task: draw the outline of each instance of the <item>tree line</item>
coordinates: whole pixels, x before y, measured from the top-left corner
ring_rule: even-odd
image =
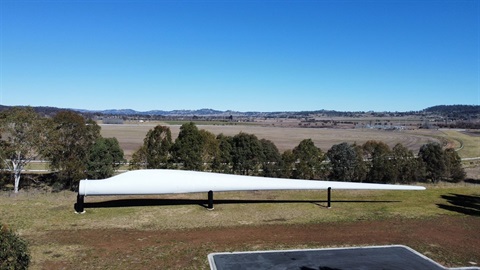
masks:
[[[94,120],[85,120],[83,116],[71,111],[60,111],[50,118],[41,117],[30,107],[15,107],[0,113],[0,168],[3,172],[8,171],[12,173],[14,181],[14,191],[18,192],[22,172],[27,164],[40,157],[49,161],[49,166],[58,189],[76,189],[79,179],[97,179],[111,176],[124,161],[124,154],[116,138],[103,138],[100,134],[100,127]]]
[[[281,153],[272,141],[264,139],[258,139],[255,135],[242,132],[234,136],[227,136],[223,134],[215,135],[208,131],[199,128],[191,122],[181,126],[178,137],[173,141],[169,127],[158,125],[147,133],[142,146],[134,153],[130,162],[130,169],[178,169],[261,176],[300,179],[325,179],[339,181],[371,182],[380,183],[399,183],[451,181],[456,182],[464,180],[465,173],[461,165],[461,159],[453,149],[443,149],[439,143],[429,143],[422,146],[417,155],[400,143],[391,148],[383,142],[371,140],[362,145],[343,143],[333,145],[326,153],[317,147],[311,139],[304,139],[294,148]]]
[[[429,143],[421,147],[417,156],[400,143],[391,148],[381,141],[369,141],[361,145],[345,143],[334,145],[326,152],[317,147],[311,139],[302,140],[296,147],[281,153],[273,142],[265,139],[259,139],[254,135],[241,132],[235,136],[217,135],[197,127],[192,121],[181,126],[179,136],[174,140],[168,127],[159,125],[149,131],[146,135],[142,146],[134,153],[130,162],[130,169],[177,169],[298,179],[325,179],[329,180],[386,183],[436,182],[444,180],[457,182],[465,179],[465,173],[461,165],[461,159],[453,149],[443,149],[439,143]],[[123,152],[116,138],[103,138],[100,134],[100,127],[96,122],[71,111],[60,111],[52,117],[40,117],[31,107],[9,109],[0,113],[0,171],[11,172],[14,183],[14,189],[17,193],[22,172],[27,164],[33,160],[41,158],[49,161],[49,167],[59,189],[75,189],[81,179],[100,179],[110,177],[125,161]]]

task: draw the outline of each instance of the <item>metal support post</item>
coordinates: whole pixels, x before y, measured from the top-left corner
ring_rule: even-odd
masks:
[[[208,210],[212,210],[214,209],[213,204],[213,191],[210,190],[208,193],[208,204],[207,208]]]
[[[327,192],[327,208],[331,208],[331,187],[328,187]]]
[[[84,206],[84,196],[79,194],[77,196],[77,202],[74,206],[75,211],[77,212],[75,213],[85,213]]]

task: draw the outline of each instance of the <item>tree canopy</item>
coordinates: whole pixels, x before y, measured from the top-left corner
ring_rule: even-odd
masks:
[[[258,169],[259,163],[265,159],[261,143],[255,135],[241,132],[233,137],[232,142],[232,168],[234,173],[238,174],[247,175],[251,175],[256,173]]]
[[[123,150],[120,147],[117,138],[107,138],[99,137],[95,142],[90,149],[88,154],[87,171],[87,177],[90,179],[101,179],[110,177],[114,174],[115,170],[119,168],[122,163],[125,162]]]
[[[280,170],[282,163],[282,158],[280,153],[277,147],[271,140],[261,139],[260,142],[263,154],[263,159],[261,162],[262,172],[262,176],[269,177],[277,177],[281,176],[281,170]]]
[[[347,143],[340,143],[332,146],[327,152],[327,156],[330,163],[330,170],[329,179],[339,181],[352,181],[355,177],[355,172],[359,161],[355,147]]]
[[[88,158],[91,148],[100,137],[100,127],[92,120],[86,120],[80,115],[71,111],[61,111],[54,116],[48,129],[48,135],[49,139],[47,144],[42,148],[42,153],[50,162],[50,168],[57,173],[58,177],[66,188],[74,189],[80,180],[87,177],[87,169],[89,162]]]
[[[367,141],[364,145],[364,152],[366,156],[370,161],[371,166],[369,171],[367,175],[367,180],[371,182],[384,183],[391,181],[395,177],[394,172],[392,161],[392,154],[391,150],[389,146],[383,142],[377,141]]]
[[[444,150],[445,165],[446,167],[445,177],[450,180],[454,182],[459,182],[464,180],[466,176],[466,174],[463,168],[461,163],[461,159],[457,152],[453,149],[449,148]]]
[[[325,158],[325,156],[320,148],[316,147],[311,139],[304,139],[293,149],[292,153],[296,163],[295,166],[296,170],[294,170],[293,174],[294,178],[305,179],[321,179],[324,175],[324,167],[321,165]]]
[[[199,171],[203,169],[202,157],[204,145],[204,143],[202,135],[195,124],[191,122],[182,125],[178,136],[173,146],[173,154],[175,162],[183,164],[182,168],[188,170],[192,170]]]
[[[218,143],[219,150],[215,159],[212,170],[216,172],[227,173],[232,173],[231,165],[233,160],[232,156],[233,154],[233,137],[229,136],[225,136],[224,134],[219,134],[216,138]]]
[[[19,185],[22,171],[28,163],[35,159],[39,154],[40,147],[46,142],[44,124],[45,120],[41,118],[35,113],[33,109],[28,107],[20,108],[14,108],[0,113],[0,128],[3,138],[0,144],[0,156],[7,168],[14,173],[14,192],[17,193],[19,189]]]
[[[157,169],[166,168],[171,155],[170,151],[173,144],[172,139],[170,128],[165,126],[157,125],[153,130],[149,130],[144,140],[145,161],[147,168],[152,169]]]
[[[407,184],[421,180],[425,176],[425,171],[420,162],[415,156],[413,152],[401,144],[396,144],[392,150],[392,157],[391,161],[393,166],[394,173],[394,177],[391,182],[396,183]]]
[[[436,183],[442,179],[446,172],[446,165],[444,156],[444,152],[440,144],[436,143],[429,143],[424,145],[420,148],[418,156],[425,166],[427,178],[431,180],[432,182]]]

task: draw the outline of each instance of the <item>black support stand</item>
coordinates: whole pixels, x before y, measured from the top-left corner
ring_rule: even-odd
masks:
[[[210,190],[208,193],[208,204],[207,208],[208,210],[212,210],[214,209],[213,204],[213,191]]]
[[[331,187],[328,187],[327,192],[327,208],[331,208]]]
[[[78,213],[82,213],[86,212],[84,210],[84,196],[78,194],[77,197],[77,202],[74,206],[74,208],[77,214]]]

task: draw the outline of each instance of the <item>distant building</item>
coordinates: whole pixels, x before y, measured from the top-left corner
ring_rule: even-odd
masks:
[[[121,118],[104,118],[102,121],[103,124],[124,124],[124,120]]]

